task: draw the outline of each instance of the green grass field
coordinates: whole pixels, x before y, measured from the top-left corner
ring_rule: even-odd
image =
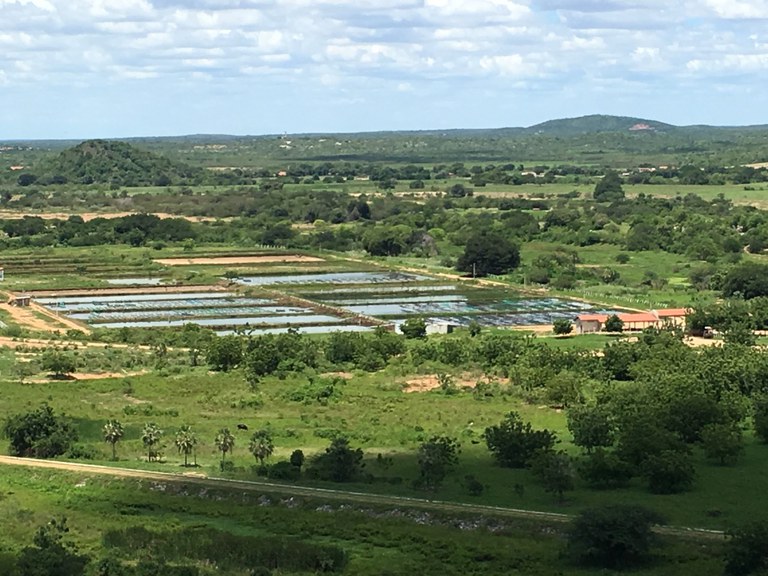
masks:
[[[70,529],[68,539],[75,542],[81,550],[99,558],[105,553],[101,536],[108,530],[141,527],[163,533],[203,526],[242,536],[298,538],[307,543],[341,547],[350,558],[344,574],[359,576],[404,576],[416,573],[427,575],[498,575],[514,573],[545,576],[550,574],[583,575],[595,573],[593,569],[570,566],[560,555],[564,545],[562,526],[524,520],[487,522],[490,528],[456,530],[455,525],[460,522],[467,526],[486,524],[481,517],[462,518],[404,510],[378,510],[375,506],[339,508],[338,504],[325,505],[319,501],[268,499],[239,492],[93,477],[82,474],[5,468],[0,478],[0,519],[7,528],[4,537],[5,549],[17,549],[29,542],[36,528],[56,516],[66,515]],[[666,538],[657,550],[655,560],[648,566],[631,572],[640,576],[650,575],[673,576],[695,573],[707,576],[721,574],[720,542],[705,543]],[[248,570],[216,571],[227,576],[247,576]],[[290,572],[296,576],[309,573]]]
[[[222,426],[235,430],[238,423],[246,423],[252,431],[265,427],[273,433],[276,450],[271,462],[286,458],[296,448],[310,454],[322,451],[333,434],[343,434],[367,453],[367,470],[376,477],[402,479],[399,484],[382,483],[350,485],[350,489],[422,497],[410,484],[419,475],[414,452],[419,443],[436,434],[456,436],[462,444],[460,465],[437,495],[442,499],[570,513],[606,502],[630,502],[644,505],[663,513],[675,525],[721,528],[744,522],[754,516],[754,502],[761,500],[762,486],[753,479],[768,476],[767,447],[749,439],[745,458],[735,469],[706,463],[701,453],[696,456],[699,478],[694,491],[671,497],[650,495],[638,480],[622,491],[593,491],[582,487],[568,494],[564,506],[543,491],[528,470],[501,469],[494,464],[482,440],[483,429],[500,421],[505,413],[515,409],[537,426],[555,430],[561,440],[560,448],[578,454],[565,427],[565,413],[544,406],[524,404],[510,395],[479,401],[468,391],[449,396],[437,391],[407,394],[401,390],[407,379],[396,366],[374,375],[358,374],[342,386],[339,400],[325,405],[292,401],[291,395],[306,385],[306,378],[266,379],[255,394],[248,389],[239,373],[211,374],[200,368],[191,371],[170,369],[168,373],[117,379],[19,384],[4,374],[4,401],[0,418],[36,407],[44,401],[75,420],[83,445],[95,451],[96,462],[107,462],[111,454],[100,433],[106,420],[117,417],[125,427],[126,437],[118,446],[119,466],[182,472],[182,459],[173,446],[174,433],[183,423],[192,425],[200,440],[196,461],[208,474],[218,474],[218,456],[212,439]],[[140,439],[141,427],[152,420],[165,430],[164,463],[147,463]],[[235,453],[236,477],[255,478],[252,468],[258,463],[246,450],[250,432],[237,432]],[[481,497],[469,496],[462,479],[471,473],[489,487]],[[377,454],[392,458],[391,467],[381,467],[377,462]],[[524,486],[523,496],[511,489],[516,483]],[[579,338],[561,339],[559,343],[578,343]],[[7,352],[0,361],[2,366],[9,367]]]

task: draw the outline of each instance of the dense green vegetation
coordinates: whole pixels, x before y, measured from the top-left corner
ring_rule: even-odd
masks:
[[[387,269],[432,272],[424,287],[466,276],[465,291],[482,304],[520,289],[645,309],[675,305],[691,309],[685,325],[628,334],[619,316],[610,316],[602,334],[577,335],[571,318],[557,321],[551,338],[471,326],[454,334],[427,337],[424,318],[411,317],[398,335],[381,327],[369,333],[228,335],[191,325],[179,328],[63,330],[46,344],[12,342],[0,352],[1,414],[8,455],[87,461],[157,471],[180,471],[295,487],[305,486],[556,512],[576,516],[573,529],[532,522],[437,518],[369,509],[341,509],[309,499],[291,507],[289,497],[265,503],[256,496],[177,487],[165,493],[126,481],[87,480],[82,486],[65,473],[2,474],[0,517],[19,525],[0,546],[0,571],[14,576],[87,574],[100,576],[306,574],[326,571],[350,574],[502,574],[581,574],[632,567],[639,574],[750,574],[765,567],[765,530],[759,513],[768,429],[768,362],[756,331],[768,329],[768,275],[763,253],[768,244],[768,217],[761,208],[768,169],[743,164],[764,160],[766,130],[682,129],[650,122],[652,129],[628,131],[639,119],[584,118],[522,130],[279,138],[117,142],[91,141],[68,149],[4,148],[2,157],[26,167],[4,174],[0,188],[0,247],[9,289],[103,287],[108,279],[143,276],[177,284],[224,284],[240,275]],[[165,266],[158,258],[255,255],[256,253],[322,255],[311,262]],[[652,526],[661,522],[731,531],[728,547],[659,538]],[[3,335],[13,339],[43,335],[3,308]],[[281,306],[312,294],[307,285],[272,292]],[[687,336],[713,336],[718,346],[690,348]],[[73,379],[92,372],[123,374],[118,378]],[[474,528],[459,534],[452,526],[467,522]],[[267,289],[241,288],[254,298]]]

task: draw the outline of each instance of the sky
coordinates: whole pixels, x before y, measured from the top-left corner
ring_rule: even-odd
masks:
[[[635,116],[677,124],[743,125],[768,123],[768,0],[0,0],[0,139],[64,139],[195,134],[264,134],[528,126],[550,119],[596,114]]]

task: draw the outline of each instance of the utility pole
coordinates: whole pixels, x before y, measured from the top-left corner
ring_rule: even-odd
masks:
[[[476,276],[476,264],[477,263],[473,262],[472,275],[473,273],[473,280]]]

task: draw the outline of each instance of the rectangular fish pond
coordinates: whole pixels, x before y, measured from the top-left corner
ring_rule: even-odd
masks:
[[[64,316],[84,322],[93,328],[138,328],[179,327],[189,323],[205,326],[221,332],[233,331],[240,326],[258,330],[285,330],[289,327],[296,327],[305,332],[325,332],[343,329],[359,330],[363,327],[351,324],[347,326],[344,318],[327,311],[318,312],[309,306],[285,305],[273,299],[248,297],[232,292],[185,292],[130,294],[101,294],[35,298],[36,302]]]
[[[398,324],[412,317],[422,317],[429,323],[446,323],[464,327],[474,320],[482,326],[507,327],[550,324],[559,319],[574,320],[577,315],[590,312],[611,313],[586,302],[557,298],[522,295],[510,290],[483,289],[467,287],[429,285],[420,287],[416,284],[395,292],[386,286],[337,288],[330,290],[318,290],[303,292],[302,297],[342,308],[355,313],[374,317]]]

